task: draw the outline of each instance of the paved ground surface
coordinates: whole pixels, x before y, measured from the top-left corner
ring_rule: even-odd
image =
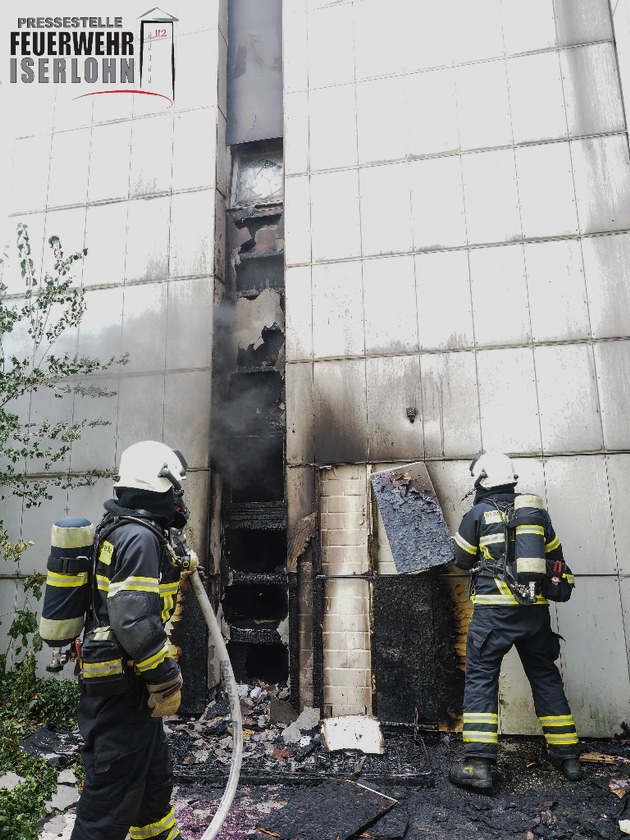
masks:
[[[630,785],[630,747],[618,740],[584,742],[583,766],[585,779],[576,783],[568,782],[546,762],[542,738],[514,738],[502,740],[496,788],[490,793],[478,793],[453,786],[448,780],[448,767],[462,756],[460,736],[447,737],[425,733],[422,740],[430,768],[428,776],[423,767],[416,781],[363,780],[359,771],[348,776],[395,799],[397,803],[389,816],[399,815],[397,833],[365,833],[357,836],[414,840],[485,840],[517,838],[521,840],[585,840],[589,838],[621,838],[629,836],[619,828],[630,816],[625,785]],[[276,763],[268,768],[268,784],[260,783],[264,776],[258,767],[253,777],[244,762],[242,780],[217,840],[268,840],[271,834],[263,832],[269,813],[283,809],[286,813],[298,791],[313,790],[318,781],[311,777],[296,784],[286,784],[285,768]],[[213,777],[211,784],[204,783],[203,779],[178,781],[174,799],[183,840],[200,840],[221,800],[225,784]],[[325,822],[306,810],[299,840],[333,840],[337,836],[329,830],[345,806],[337,799],[331,799]],[[42,826],[40,840],[69,840],[74,816],[71,808],[66,813],[52,817]],[[396,775],[396,764],[392,757],[392,775]],[[353,763],[356,770],[361,766],[359,760]],[[274,783],[274,779],[285,778],[281,783]],[[172,738],[181,739],[176,731]]]

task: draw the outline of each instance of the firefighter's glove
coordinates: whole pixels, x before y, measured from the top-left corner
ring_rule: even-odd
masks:
[[[176,678],[164,683],[158,684],[146,684],[149,692],[148,705],[152,712],[152,717],[163,717],[172,715],[176,713],[181,703],[181,689],[183,681],[180,673]]]

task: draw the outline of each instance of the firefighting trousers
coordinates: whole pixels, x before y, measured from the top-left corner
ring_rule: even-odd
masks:
[[[542,605],[511,607],[475,607],[468,630],[463,723],[463,737],[466,755],[496,759],[498,745],[498,686],[502,659],[514,645],[517,651],[531,687],[535,710],[541,724],[551,759],[560,759],[579,756],[578,739],[575,726],[565,694],[560,673],[555,663],[560,653],[559,636],[551,630],[549,608]]]
[[[143,693],[137,688],[122,695],[104,698],[81,695],[78,718],[80,731],[84,740],[83,755],[86,776],[83,790],[77,806],[76,821],[70,840],[125,840],[128,833],[131,840],[175,840],[180,837],[171,800],[173,785],[172,768],[169,749],[161,718],[151,718]]]

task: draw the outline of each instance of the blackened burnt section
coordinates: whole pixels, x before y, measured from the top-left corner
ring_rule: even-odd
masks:
[[[436,570],[417,575],[380,576],[374,582],[374,630],[372,640],[372,652],[376,691],[374,709],[381,722],[413,724],[431,729],[457,718],[461,713],[464,675],[458,664],[453,637],[455,623],[450,592],[445,574]]]
[[[267,288],[279,290],[283,289],[283,277],[284,267],[282,254],[272,253],[268,254],[248,253],[241,253],[240,262],[236,270],[236,291],[240,294],[253,294]]]
[[[233,579],[237,578],[239,573],[245,573],[252,576],[279,573],[283,574],[285,566],[283,561],[287,552],[287,541],[286,530],[250,529],[226,529],[224,540],[224,554],[233,572]]]
[[[271,141],[261,144],[249,144],[233,149],[235,161],[233,191],[235,205],[228,215],[228,242],[230,253],[228,277],[234,303],[231,344],[234,354],[226,371],[224,396],[218,420],[221,431],[222,472],[224,479],[222,514],[223,528],[221,575],[223,585],[222,608],[229,635],[228,650],[238,682],[288,683],[289,673],[289,625],[290,603],[287,570],[287,517],[285,472],[286,420],[285,414],[284,335],[284,243],[281,166],[282,145]]]

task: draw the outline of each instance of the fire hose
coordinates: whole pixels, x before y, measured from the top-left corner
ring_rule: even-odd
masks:
[[[198,601],[219,658],[220,677],[228,696],[231,716],[233,746],[230,770],[225,789],[218,809],[214,815],[210,824],[202,836],[200,840],[213,840],[219,832],[231,806],[239,780],[243,750],[242,718],[237,686],[232,667],[219,624],[196,567],[196,556],[189,550],[188,555],[195,560],[191,563],[192,569],[188,577]]]

